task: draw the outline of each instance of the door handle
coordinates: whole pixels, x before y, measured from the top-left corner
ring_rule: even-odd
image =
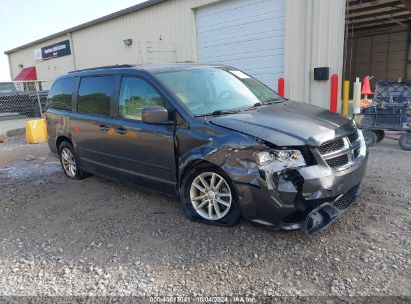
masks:
[[[117,133],[122,134],[126,134],[127,132],[127,130],[123,128],[118,128],[114,131]]]
[[[108,126],[104,125],[100,125],[99,128],[100,130],[105,132],[109,131],[110,128]]]

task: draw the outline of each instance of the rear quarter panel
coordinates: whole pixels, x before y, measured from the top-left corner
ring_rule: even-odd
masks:
[[[49,109],[46,113],[47,140],[50,150],[54,153],[58,153],[57,140],[61,135],[70,139],[71,139],[69,124],[69,112],[61,110]]]

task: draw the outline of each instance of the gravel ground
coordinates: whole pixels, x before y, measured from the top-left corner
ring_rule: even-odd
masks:
[[[177,199],[138,190],[97,177],[91,177],[82,181],[73,181],[64,177],[57,159],[50,155],[46,144],[27,146],[15,139],[0,146],[0,295],[32,296],[36,295],[69,296],[117,295],[199,295],[206,296],[227,295],[255,295],[288,296],[300,295],[379,296],[383,295],[410,296],[411,190],[411,153],[399,150],[394,142],[387,141],[371,150],[367,175],[363,184],[363,192],[356,205],[331,227],[320,234],[308,237],[299,232],[275,232],[243,222],[232,228],[215,227],[191,222],[184,217]]]

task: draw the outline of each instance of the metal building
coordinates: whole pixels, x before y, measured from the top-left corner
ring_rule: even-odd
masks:
[[[158,0],[151,0],[7,51],[12,79],[16,79],[24,73],[33,72],[34,67],[38,79],[49,80],[68,71],[106,65],[129,63],[158,63],[196,61],[202,63],[223,63],[237,67],[254,76],[276,90],[278,78],[285,77],[285,93],[286,97],[328,108],[330,97],[330,80],[315,81],[313,75],[315,67],[328,67],[330,74],[339,74],[340,86],[344,64],[344,41],[346,10],[347,3],[367,1],[366,0]],[[395,0],[374,0],[387,2]]]

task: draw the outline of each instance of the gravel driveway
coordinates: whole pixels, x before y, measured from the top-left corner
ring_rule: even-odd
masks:
[[[0,295],[84,295],[200,295],[204,296],[231,295],[269,295],[276,296],[299,295],[385,295],[410,296],[411,192],[411,153],[402,151],[393,143],[387,142],[371,150],[370,160],[360,199],[343,217],[323,233],[308,237],[299,232],[275,232],[243,222],[232,228],[215,227],[191,222],[185,218],[176,199],[135,189],[97,177],[91,177],[82,181],[73,181],[64,177],[57,159],[49,155],[46,144],[28,146],[13,141],[0,146]]]

